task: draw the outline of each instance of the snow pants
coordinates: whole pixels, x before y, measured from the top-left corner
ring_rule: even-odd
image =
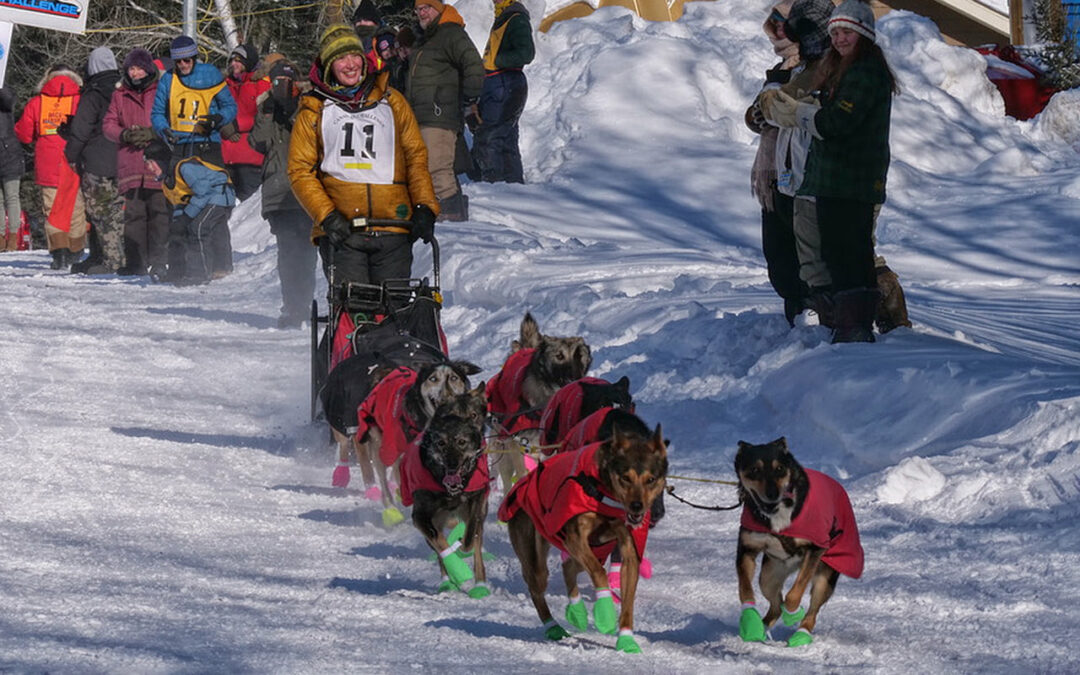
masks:
[[[264,214],[277,241],[277,268],[281,289],[282,301],[281,316],[293,318],[305,318],[309,314],[315,287],[315,276],[316,248],[311,244],[310,235],[312,225],[310,217],[303,210],[283,210]]]
[[[522,70],[504,70],[490,74],[485,78],[479,104],[479,111],[482,122],[476,129],[474,136],[473,158],[479,169],[482,181],[523,183],[523,171],[519,147],[519,120],[525,106],[528,94],[527,80]]]

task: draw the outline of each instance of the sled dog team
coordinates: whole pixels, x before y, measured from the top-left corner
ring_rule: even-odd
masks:
[[[589,613],[578,585],[579,574],[586,571],[594,590],[591,621],[599,633],[617,635],[617,651],[640,653],[633,631],[635,596],[639,577],[652,575],[645,553],[649,530],[664,516],[663,495],[668,471],[667,444],[659,424],[652,428],[635,415],[627,377],[614,383],[587,376],[592,354],[583,338],[544,336],[532,316],[527,313],[504,366],[490,381],[471,388],[468,378],[481,370],[466,361],[446,361],[419,366],[371,369],[372,384],[356,409],[356,426],[333,430],[340,454],[332,484],[346,487],[353,456],[363,472],[367,498],[383,502],[383,522],[390,526],[405,519],[394,500],[412,508],[412,522],[436,553],[441,576],[439,591],[461,591],[476,599],[490,595],[482,551],[489,487],[496,474],[506,492],[497,517],[508,525],[509,537],[546,638],[554,641],[570,635],[553,617],[545,596],[549,574],[547,557],[552,544],[561,551],[563,576],[568,594],[565,621],[579,631],[588,630]],[[795,630],[786,643],[792,647],[810,644],[819,611],[831,596],[840,573],[858,579],[864,560],[852,508],[843,487],[827,475],[799,466],[782,437],[763,446],[739,442],[735,465],[743,509],[735,559],[741,612],[738,632],[744,641],[765,641],[777,619]],[[770,606],[763,617],[756,609],[752,579],[759,555],[763,557],[758,585]],[[546,458],[538,464],[522,448],[540,449]],[[787,594],[781,595],[785,579],[798,572]],[[802,599],[809,585],[810,605],[803,609]],[[489,424],[495,437],[485,444]]]

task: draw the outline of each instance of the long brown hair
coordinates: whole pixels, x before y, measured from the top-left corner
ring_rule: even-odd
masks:
[[[831,95],[846,72],[855,63],[866,58],[879,63],[887,74],[890,90],[894,95],[900,92],[896,79],[880,47],[875,43],[862,34],[858,34],[858,39],[853,50],[846,56],[841,56],[832,44],[822,58],[821,66],[818,70],[813,89],[827,91]]]

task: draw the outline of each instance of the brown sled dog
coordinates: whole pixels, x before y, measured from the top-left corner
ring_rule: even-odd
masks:
[[[538,444],[540,418],[544,408],[558,389],[586,375],[592,361],[590,348],[582,337],[555,337],[542,334],[532,314],[527,312],[521,324],[519,339],[512,342],[512,352],[498,373],[488,383],[489,412],[494,421],[497,436],[491,445],[491,453],[495,455],[493,464],[502,482],[504,491],[508,491],[515,480],[526,472],[522,443],[534,448]]]
[[[402,497],[405,506],[412,505],[412,522],[438,556],[442,579],[439,591],[458,589],[477,599],[489,595],[482,552],[484,522],[486,517],[489,476],[487,462],[483,454],[483,423],[486,406],[483,383],[475,389],[454,397],[438,407],[417,443],[410,446],[401,461]],[[443,530],[455,520],[465,525],[463,536],[447,538]],[[457,554],[458,547],[473,554],[473,571]]]
[[[857,579],[863,570],[863,553],[853,512],[847,494],[839,483],[825,474],[802,467],[791,454],[783,437],[764,445],[752,445],[739,440],[735,463],[743,509],[736,556],[739,593],[742,609],[739,631],[743,641],[765,641],[767,630],[781,617],[786,626],[798,626],[788,641],[789,647],[810,644],[818,613],[831,596],[841,573]],[[763,619],[756,610],[752,580],[758,555],[763,555],[759,585],[770,606]],[[783,582],[797,570],[797,577],[788,591],[782,598]],[[799,606],[808,585],[811,589],[809,609]]]
[[[587,572],[596,592],[593,614],[595,627],[602,633],[619,633],[616,649],[626,652],[641,652],[632,634],[634,605],[641,552],[646,546],[651,505],[664,488],[668,462],[660,425],[652,435],[625,434],[616,427],[611,439],[547,459],[514,486],[499,509],[499,518],[508,522],[510,539],[521,565],[523,577],[548,639],[556,640],[569,635],[553,618],[545,597],[548,580],[547,554],[552,543],[570,556],[561,566],[570,601],[566,611],[567,621],[580,630],[586,630],[589,618],[576,581],[581,571]],[[603,562],[617,546],[624,560],[620,588],[622,601],[618,622]]]

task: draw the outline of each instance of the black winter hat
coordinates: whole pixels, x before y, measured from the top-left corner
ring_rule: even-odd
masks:
[[[832,0],[796,0],[790,9],[784,29],[788,38],[799,43],[800,59],[806,61],[816,59],[823,55],[830,45],[830,39],[827,29],[827,25],[834,8]]]
[[[372,0],[361,0],[360,4],[356,7],[351,20],[354,25],[362,20],[370,21],[380,26],[384,21],[381,14]]]
[[[296,81],[300,78],[299,72],[295,66],[283,58],[273,65],[268,74],[271,81],[284,77]]]
[[[251,72],[256,68],[259,58],[258,52],[254,45],[250,43],[243,43],[234,48],[230,55],[230,59],[234,58],[240,61],[244,65],[246,72]]]

